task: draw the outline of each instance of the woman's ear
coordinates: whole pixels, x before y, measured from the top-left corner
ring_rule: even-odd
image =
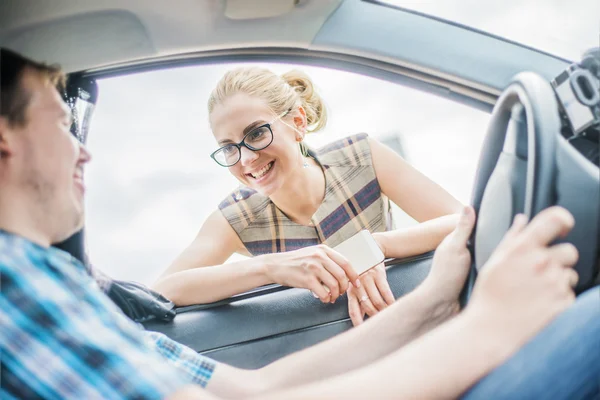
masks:
[[[295,126],[297,130],[303,134],[302,138],[302,140],[305,133],[306,133],[307,125],[307,120],[306,113],[305,109],[301,106],[298,106],[298,111],[294,116],[293,121]]]

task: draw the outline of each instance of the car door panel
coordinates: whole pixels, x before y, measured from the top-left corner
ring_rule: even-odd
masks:
[[[294,331],[220,348],[201,353],[221,362],[241,368],[252,369],[260,368],[274,361],[287,355],[311,346],[345,331],[351,328],[353,323],[348,319],[338,321],[314,327],[305,328]]]
[[[351,324],[348,316],[346,296],[342,296],[335,304],[325,304],[314,298],[308,290],[302,289],[291,288],[263,294],[256,294],[238,301],[222,302],[215,306],[205,305],[199,309],[187,308],[180,312],[172,322],[166,323],[151,321],[145,324],[148,330],[161,332],[201,353],[207,354],[216,359],[239,367],[257,368],[293,352],[327,339],[350,328]],[[388,280],[395,297],[399,298],[414,289],[427,275],[430,269],[432,254],[428,254],[410,259],[389,261],[387,272]]]

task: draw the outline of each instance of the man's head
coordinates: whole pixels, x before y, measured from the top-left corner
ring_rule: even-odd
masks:
[[[64,85],[64,77],[58,68],[34,62],[5,49],[0,49],[0,83],[1,87],[0,110],[0,227],[48,244],[65,239],[81,227],[83,222],[83,199],[84,195],[83,166],[90,158],[89,152],[70,134],[71,118],[70,108],[63,102],[58,89]]]

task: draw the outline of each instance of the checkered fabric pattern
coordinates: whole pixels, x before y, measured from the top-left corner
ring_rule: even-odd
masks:
[[[35,399],[157,399],[166,397],[184,385],[194,382],[206,385],[215,367],[214,362],[161,335],[146,332],[126,317],[100,289],[84,266],[68,254],[56,249],[39,246],[21,237],[0,230],[0,399],[22,398]]]
[[[161,333],[147,331],[147,344],[182,373],[195,384],[206,387],[214,371],[216,364],[214,361],[197,353],[193,350],[174,341]]]
[[[373,166],[370,147],[367,134],[359,134],[333,142],[311,154],[324,170],[326,187],[324,200],[312,218],[310,226],[302,225],[291,220],[267,197],[250,188],[243,186],[234,191],[219,205],[219,209],[239,236],[250,254],[255,256],[263,254],[290,251],[309,246],[323,243],[333,247],[365,228],[373,233],[393,229],[393,224],[389,200],[381,191]]]

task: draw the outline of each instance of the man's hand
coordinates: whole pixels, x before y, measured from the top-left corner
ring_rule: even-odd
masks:
[[[471,263],[471,257],[467,247],[467,242],[471,234],[475,221],[475,213],[471,206],[465,206],[461,214],[456,227],[442,242],[438,247],[434,255],[431,270],[423,285],[428,286],[433,294],[443,302],[449,304],[454,304],[457,311],[458,309],[458,297],[465,283]]]
[[[483,321],[483,330],[500,330],[505,343],[510,343],[509,349],[514,350],[546,325],[575,300],[573,289],[578,279],[577,273],[571,268],[578,261],[578,252],[574,246],[568,243],[549,245],[558,237],[563,237],[572,229],[574,222],[572,215],[561,207],[552,207],[540,212],[528,225],[525,216],[519,214],[515,219],[513,224],[480,273],[466,312],[475,315]]]

